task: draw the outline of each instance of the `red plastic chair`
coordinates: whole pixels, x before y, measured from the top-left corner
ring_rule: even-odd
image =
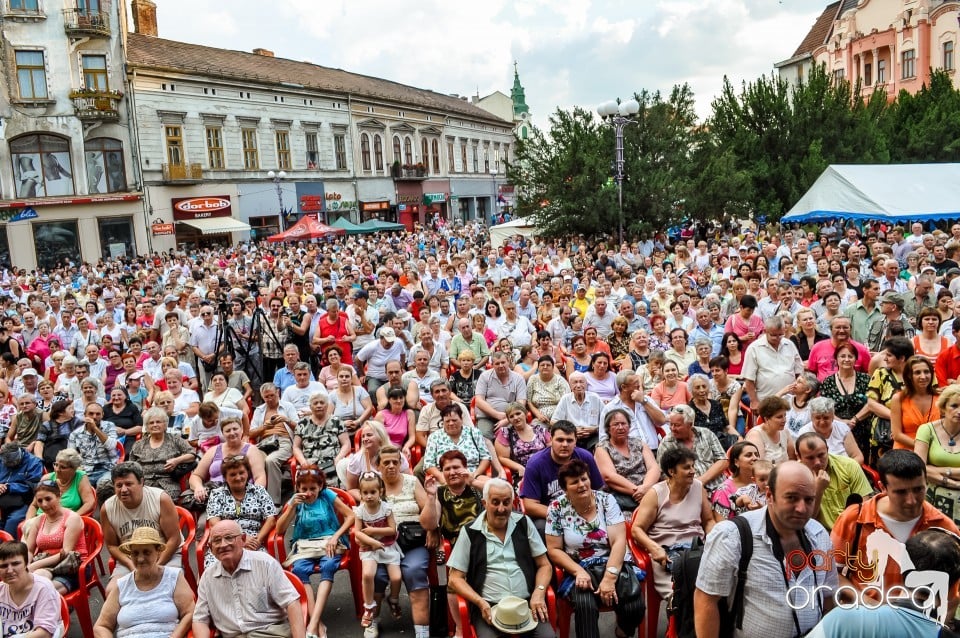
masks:
[[[11,535],[6,532],[2,530],[0,530],[0,542],[10,542],[15,540]]]
[[[185,579],[196,595],[198,584],[198,579],[194,574],[193,570],[190,565],[191,546],[194,545],[196,538],[196,521],[191,512],[177,505],[176,509],[178,514],[180,529],[184,539],[180,549],[181,557],[181,565]]]
[[[879,472],[865,463],[860,463],[861,467],[872,487],[878,492],[883,492],[884,490],[880,477]]]
[[[68,605],[65,599],[61,595],[61,621],[63,626],[63,630],[62,635],[64,636],[68,635],[70,624],[70,610]]]
[[[125,461],[126,455],[126,451],[124,445],[118,441],[116,445],[117,457],[117,462],[120,463]]]
[[[105,591],[94,565],[94,559],[103,551],[104,539],[102,529],[97,521],[89,517],[83,517],[87,557],[82,561],[78,570],[79,587],[63,597],[69,608],[74,610],[84,636],[93,636],[93,623],[90,610],[89,599],[91,591],[95,588],[100,591],[101,596],[105,599]]]
[[[463,634],[463,638],[476,638],[476,634],[470,618],[470,613],[469,606],[465,599],[458,595],[457,597],[458,609],[461,621],[461,626]],[[556,629],[557,627],[557,606],[556,597],[552,587],[547,587],[545,597],[549,620],[551,625]]]
[[[352,528],[349,532],[350,548],[342,555],[339,570],[346,570],[349,575],[354,600],[355,612],[358,619],[362,616],[362,584],[361,565],[359,555],[359,547],[354,537],[354,531]],[[266,542],[267,551],[273,555],[281,564],[286,560],[287,556],[285,537],[274,530],[269,535]],[[356,506],[356,502],[350,494],[338,488],[330,487],[345,504],[352,508]],[[202,555],[198,546],[198,555],[197,559],[198,565],[202,566]],[[205,550],[206,538],[205,534],[203,543]],[[316,567],[315,572],[320,571]]]
[[[656,590],[653,574],[653,563],[648,552],[639,546],[632,535],[632,529],[639,511],[635,511],[627,531],[628,547],[636,565],[648,575],[641,584],[645,597],[646,607],[645,616],[638,630],[638,636],[649,638],[657,638],[658,634],[659,612],[661,603],[661,599]],[[676,635],[673,619],[670,617],[666,636],[671,637]]]

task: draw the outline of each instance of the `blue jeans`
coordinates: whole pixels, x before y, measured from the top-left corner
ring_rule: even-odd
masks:
[[[290,571],[300,579],[302,583],[307,584],[311,575],[314,573],[315,568],[319,563],[321,581],[333,581],[336,573],[339,568],[341,560],[341,556],[329,557],[326,556],[315,559],[300,559],[293,562]]]
[[[3,512],[3,529],[15,539],[19,538],[18,527],[25,519],[29,504]]]

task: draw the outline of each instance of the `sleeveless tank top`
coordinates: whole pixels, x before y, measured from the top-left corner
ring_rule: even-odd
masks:
[[[41,514],[37,523],[38,527],[38,533],[36,539],[36,552],[44,552],[50,554],[58,553],[63,549],[63,545],[65,533],[65,528],[69,517],[77,515],[69,510],[65,510],[65,514],[61,519],[59,524],[54,532],[45,534],[44,529],[46,522],[46,514]],[[85,536],[82,531],[77,540],[74,550],[80,553],[81,557],[85,558],[87,555]]]
[[[699,480],[694,480],[688,492],[682,501],[678,503],[671,503],[670,498],[670,491],[666,481],[657,482],[653,487],[658,499],[658,506],[657,515],[647,534],[654,542],[667,547],[703,536],[703,530],[701,518],[702,503],[704,488]]]
[[[764,458],[774,464],[777,464],[782,462],[788,460],[788,452],[786,446],[786,431],[780,431],[780,442],[773,442],[762,428],[758,428],[764,448]]]
[[[209,479],[214,482],[223,482],[221,468],[223,460],[223,444],[221,444],[216,446],[215,452],[209,468]],[[245,456],[247,453],[251,444],[247,442],[241,450],[241,454]]]
[[[110,522],[117,531],[120,543],[127,541],[137,527],[148,527],[157,530],[163,538],[163,532],[160,528],[160,508],[161,496],[165,493],[162,489],[144,485],[141,502],[138,507],[130,509],[125,506],[114,496],[108,499],[105,505]],[[182,544],[182,534],[179,542]]]
[[[61,505],[65,508],[75,512],[79,510],[82,505],[82,499],[79,490],[79,484],[82,478],[86,474],[82,469],[77,469],[75,473],[74,478],[69,486],[61,495]],[[45,477],[45,480],[56,481],[56,474],[52,472]],[[38,508],[37,515],[42,514],[42,510]]]
[[[177,568],[163,567],[163,574],[158,584],[148,591],[142,591],[137,586],[132,573],[120,578],[118,585],[120,609],[117,616],[116,638],[169,638],[179,622],[179,613],[174,602],[174,593],[178,577],[181,570]]]
[[[398,525],[403,522],[419,522],[420,509],[415,497],[415,491],[417,480],[414,476],[407,474],[401,474],[401,489],[399,493],[395,495],[387,495],[386,499],[392,506],[395,521]]]

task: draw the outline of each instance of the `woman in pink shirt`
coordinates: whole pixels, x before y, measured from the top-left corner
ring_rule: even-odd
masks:
[[[740,307],[737,313],[731,315],[725,323],[724,332],[734,332],[741,340],[744,349],[758,337],[763,331],[763,319],[756,313],[757,299],[751,295],[744,295],[740,301]]]

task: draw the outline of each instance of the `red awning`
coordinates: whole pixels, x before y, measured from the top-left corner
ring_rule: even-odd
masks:
[[[315,216],[307,215],[300,219],[297,223],[285,231],[281,233],[268,237],[268,241],[273,242],[288,242],[318,239],[347,234],[344,229],[333,227],[319,222]]]

